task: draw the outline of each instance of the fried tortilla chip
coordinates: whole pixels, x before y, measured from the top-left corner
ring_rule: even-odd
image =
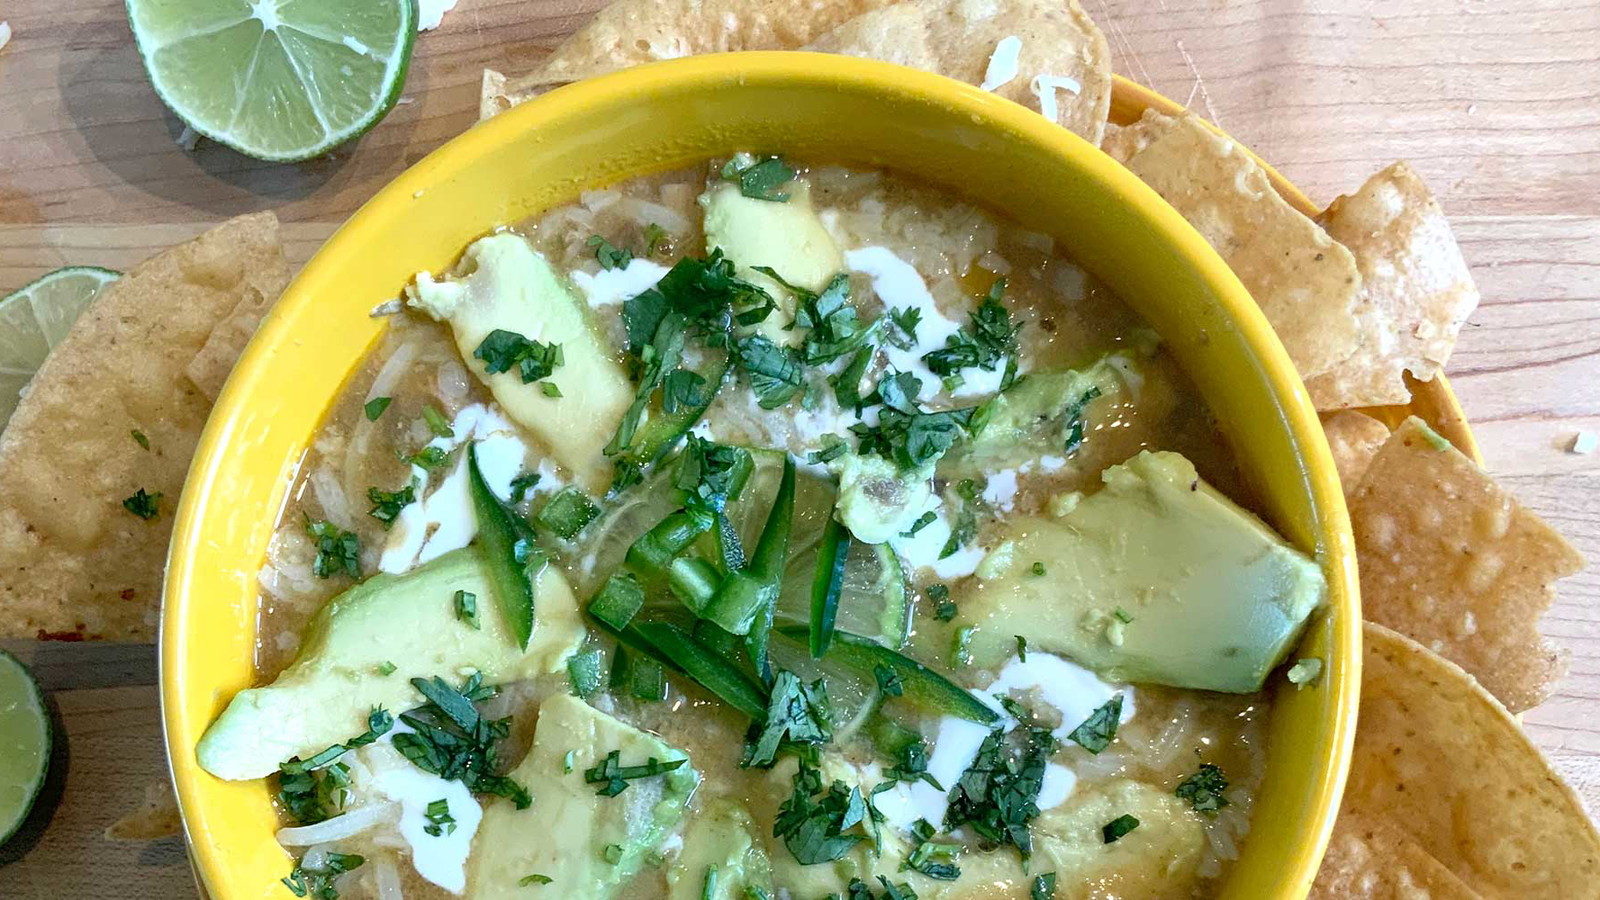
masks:
[[[1272,187],[1264,169],[1233,141],[1220,136],[1191,114],[1178,119],[1148,110],[1140,121],[1114,133],[1104,148],[1166,199],[1222,256],[1267,316],[1303,378],[1309,379],[1331,370],[1355,352],[1362,338],[1357,315],[1362,281],[1351,252],[1331,239],[1317,224],[1294,209]]]
[[[1401,373],[1407,371],[1420,380],[1431,380],[1447,363],[1461,327],[1479,302],[1479,294],[1445,216],[1424,183],[1411,168],[1401,161],[1371,177],[1356,194],[1338,197],[1318,219],[1331,237],[1351,250],[1362,276],[1361,341],[1354,355],[1306,383],[1318,410],[1408,403],[1411,396]]]
[[[1380,625],[1366,624],[1364,666],[1358,730],[1336,840],[1311,897],[1415,896],[1462,897],[1461,885],[1486,897],[1564,898],[1593,897],[1600,882],[1600,839],[1573,792],[1563,783],[1509,713],[1466,672],[1413,641]],[[1364,893],[1336,889],[1361,877],[1345,870],[1352,858],[1346,845],[1351,835],[1378,848],[1367,864],[1385,870],[1377,880],[1397,877],[1389,868],[1399,863],[1428,893]],[[1424,854],[1450,871],[1462,885],[1431,875]],[[1399,833],[1416,848],[1396,847],[1391,836]]]
[[[1377,452],[1389,438],[1390,430],[1384,423],[1360,412],[1345,410],[1323,417],[1322,423],[1339,475],[1347,496],[1353,493]]]
[[[71,639],[150,640],[154,635],[173,510],[212,399],[187,373],[194,366],[209,388],[220,382],[222,345],[236,346],[239,317],[278,296],[289,278],[273,214],[240,217],[138,266],[99,295],[43,364],[0,440],[0,636]],[[151,519],[138,516],[123,504],[138,491],[158,496]]]
[[[1356,814],[1343,814],[1337,821],[1327,851],[1307,900],[1478,900],[1481,896],[1397,827],[1380,818],[1372,818]]]
[[[1099,144],[1105,128],[1112,90],[1110,51],[1105,37],[1075,0],[997,0],[983,4],[969,0],[914,0],[861,15],[816,41],[805,49],[879,59],[939,74],[976,85],[985,85],[992,56],[998,55],[996,77],[1005,81],[990,88],[994,93],[1045,114],[1091,142]],[[1020,47],[1012,54],[1000,46],[1015,46],[1020,39]]]
[[[176,836],[182,833],[182,821],[172,785],[164,778],[146,786],[143,805],[109,825],[104,833],[107,840],[116,841],[150,841]]]
[[[522,77],[508,79],[498,73],[486,74],[480,108],[483,119],[533,97],[550,87],[654,61],[712,53],[748,50],[793,50],[805,45],[854,17],[889,4],[892,0],[803,0],[799,3],[782,0],[616,0],[555,49],[537,69]]]
[[[1404,421],[1375,456],[1350,501],[1365,617],[1409,636],[1471,673],[1512,711],[1526,710],[1546,698],[1565,667],[1563,655],[1539,633],[1537,622],[1553,601],[1553,581],[1581,570],[1584,561],[1575,548],[1445,440],[1414,417]]]

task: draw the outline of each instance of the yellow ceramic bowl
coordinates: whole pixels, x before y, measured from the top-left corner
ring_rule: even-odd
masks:
[[[332,401],[385,327],[367,311],[397,293],[418,269],[444,270],[470,241],[497,225],[518,221],[590,189],[745,148],[896,170],[994,208],[1054,238],[1152,323],[1205,396],[1255,485],[1264,513],[1289,540],[1322,559],[1331,589],[1331,609],[1313,624],[1301,652],[1327,661],[1322,680],[1311,689],[1279,689],[1272,719],[1268,773],[1256,804],[1255,828],[1226,888],[1227,897],[1292,900],[1303,897],[1319,862],[1338,804],[1353,735],[1359,678],[1359,615],[1351,536],[1332,461],[1308,397],[1274,334],[1237,279],[1194,231],[1142,183],[1086,143],[1019,106],[954,81],[867,60],[793,53],[756,53],[681,59],[566,87],[476,127],[418,163],[366,204],[309,263],[267,318],[223,392],[200,445],[178,513],[168,576],[161,641],[163,706],[169,753],[191,846],[206,885],[218,900],[280,897],[290,858],[272,839],[276,820],[262,783],[227,783],[209,776],[195,763],[195,742],[233,694],[254,682],[258,570],[296,468]]]

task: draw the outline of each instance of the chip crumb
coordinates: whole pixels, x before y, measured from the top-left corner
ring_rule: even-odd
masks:
[[[1570,454],[1587,455],[1593,453],[1600,445],[1600,435],[1593,431],[1583,430],[1575,434],[1569,447]]]
[[[146,785],[143,802],[138,809],[122,817],[108,827],[104,833],[105,839],[113,841],[150,841],[179,835],[182,829],[181,818],[171,784],[165,779]]]
[[[1319,658],[1310,657],[1297,660],[1287,671],[1287,677],[1289,681],[1299,687],[1315,684],[1320,677],[1323,669],[1323,661]]]

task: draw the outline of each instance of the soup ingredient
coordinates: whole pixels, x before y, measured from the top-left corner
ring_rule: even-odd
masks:
[[[1318,564],[1280,539],[1265,524],[1201,480],[1189,460],[1172,452],[1147,452],[1101,473],[1105,486],[1059,519],[1015,519],[1005,522],[1006,537],[1014,543],[1012,558],[981,590],[969,587],[959,600],[957,622],[974,627],[970,653],[978,667],[992,667],[1009,654],[1015,633],[1026,633],[1037,650],[1061,653],[1111,679],[1243,693],[1256,691],[1297,640],[1307,618],[1324,600],[1326,586]],[[1031,560],[1051,560],[1047,576],[1032,575]],[[1121,605],[1135,620],[1123,624],[1111,611]]]
[[[1043,813],[1033,824],[1033,870],[1056,871],[1060,882],[1114,886],[1117,896],[1134,897],[1190,896],[1198,881],[1195,868],[1207,843],[1202,825],[1177,799],[1149,785],[1128,779],[1114,778],[1086,788],[1065,805]],[[1106,827],[1120,821],[1121,836],[1108,843]],[[1138,826],[1124,831],[1128,819]]]
[[[1355,194],[1338,197],[1318,219],[1331,237],[1351,250],[1362,276],[1362,336],[1355,353],[1332,370],[1308,381],[1307,388],[1319,409],[1410,403],[1410,394],[1402,374],[1408,372],[1424,382],[1432,379],[1447,363],[1462,325],[1479,303],[1479,293],[1442,210],[1420,177],[1405,162],[1396,163],[1371,177]]]
[[[876,832],[876,825],[860,788],[835,780],[825,787],[821,769],[801,758],[792,779],[793,787],[791,795],[780,808],[773,827],[773,836],[781,839],[795,861],[807,866],[839,860]]]
[[[1431,647],[1465,669],[1514,712],[1530,708],[1548,697],[1566,666],[1561,653],[1539,632],[1538,621],[1553,601],[1554,580],[1581,572],[1584,558],[1548,524],[1522,506],[1467,457],[1442,440],[1417,418],[1404,421],[1376,455],[1350,500],[1365,616]]]
[[[73,266],[52,271],[0,300],[0,430],[4,427],[20,400],[20,394],[52,349],[64,339],[73,322],[105,286],[120,277],[120,273],[92,266]]]
[[[755,331],[778,345],[798,346],[807,333],[802,329],[783,330],[797,315],[799,299],[788,285],[820,293],[843,267],[842,255],[814,210],[805,181],[788,185],[789,200],[780,203],[747,197],[737,184],[719,184],[709,189],[702,199],[705,210],[704,228],[708,253],[719,249],[739,267],[737,276],[765,290],[777,304],[777,311],[754,326]]]
[[[587,306],[573,295],[557,272],[517,234],[503,233],[480,239],[468,247],[454,275],[438,280],[425,271],[408,290],[407,304],[450,326],[463,358],[475,361],[470,367],[488,387],[505,414],[535,437],[592,493],[600,493],[609,482],[609,466],[600,452],[634,393],[607,342],[590,321]],[[519,371],[490,371],[489,360],[477,353],[494,331],[508,332],[548,346],[559,345],[562,363],[543,379],[560,387],[561,397],[548,397],[537,385],[524,382]],[[497,363],[508,361],[490,355]]]
[[[466,888],[466,863],[482,818],[482,809],[467,785],[459,780],[447,779],[419,768],[391,748],[379,745],[363,751],[363,757],[374,774],[364,787],[401,805],[401,813],[397,829],[410,848],[412,865],[423,878],[453,893],[460,893]]]
[[[966,825],[986,842],[1016,847],[1025,862],[1032,856],[1032,840],[1028,825],[1041,813],[1037,803],[1049,758],[1057,749],[1057,742],[1048,729],[1029,727],[1022,731],[1021,740],[1009,742],[1005,732],[997,730],[984,739],[976,757],[951,790],[944,825],[948,831]]]
[[[904,471],[884,456],[844,453],[828,465],[839,477],[838,518],[858,541],[868,544],[881,544],[913,528],[932,500],[933,464],[927,464]]]
[[[609,899],[639,871],[649,853],[656,852],[683,815],[688,798],[700,781],[699,773],[687,765],[634,784],[616,796],[600,796],[580,772],[564,773],[563,759],[570,750],[582,769],[600,763],[615,751],[625,760],[655,759],[665,764],[687,759],[687,755],[567,694],[557,694],[542,702],[533,747],[509,777],[525,785],[536,799],[537,809],[523,811],[506,802],[492,802],[487,808],[471,861],[467,896],[473,900],[528,897],[529,893],[518,882],[531,871],[546,875],[561,897]]]
[[[1228,782],[1221,769],[1213,764],[1205,763],[1200,765],[1198,771],[1179,784],[1175,792],[1176,796],[1189,802],[1191,808],[1198,812],[1213,813],[1229,805],[1228,801],[1223,793],[1228,786]]]
[[[839,629],[869,638],[891,648],[903,647],[909,637],[912,607],[910,594],[898,555],[886,544],[869,545],[851,541],[847,549],[836,555],[834,563],[843,558],[843,569],[831,624],[826,622],[830,646],[833,629]],[[777,616],[791,623],[816,621],[808,605],[817,578],[828,569],[824,553],[801,552],[791,556],[789,568],[778,602]],[[828,542],[825,538],[820,547],[828,547]]]
[[[880,645],[870,639],[842,631],[835,631],[834,645],[825,658],[825,664],[854,672],[865,680],[876,680],[876,670],[881,666],[893,672],[902,686],[901,699],[929,713],[953,715],[984,724],[993,724],[1000,718],[994,711],[938,673],[910,658]],[[777,636],[801,645],[808,643],[809,629],[804,626],[780,625],[774,629]]]
[[[121,503],[136,487],[171,498],[179,496],[201,428],[210,412],[216,364],[224,376],[235,357],[239,333],[249,334],[263,305],[276,298],[289,278],[274,216],[267,213],[237,218],[145,262],[104,288],[45,359],[0,437],[0,623],[0,635],[23,638],[153,640],[172,516],[140,522]],[[129,438],[136,428],[148,436],[149,452]]]
[[[148,494],[143,488],[139,488],[133,495],[123,500],[122,506],[131,514],[141,519],[148,520],[156,518],[159,514],[159,501],[163,498],[163,493]]]
[[[1108,138],[1105,149],[1183,214],[1221,255],[1268,317],[1298,371],[1308,381],[1337,367],[1356,352],[1363,338],[1359,311],[1363,280],[1351,252],[1285,201],[1272,186],[1264,168],[1244,148],[1216,133],[1197,116],[1169,117],[1151,110],[1139,121]]]
[[[1111,95],[1110,51],[1106,39],[1075,0],[1065,4],[1048,0],[1007,0],[977,5],[956,0],[909,0],[858,17],[813,42],[808,49],[880,59],[988,87],[991,53],[998,58],[1003,41],[1025,35],[1008,69],[1024,76],[991,87],[997,95],[1045,113],[1053,121],[1098,145],[1104,131]],[[1053,109],[1045,109],[1027,87],[1034,74],[1050,72],[1078,83],[1081,89]]]
[[[1107,844],[1113,843],[1137,828],[1140,823],[1138,819],[1130,815],[1124,814],[1108,823],[1102,828],[1103,842]]]
[[[541,571],[534,586],[536,606],[532,640],[522,650],[497,603],[480,605],[480,629],[458,619],[452,597],[459,589],[487,598],[495,590],[481,549],[472,547],[447,554],[403,576],[376,575],[329,600],[305,629],[300,655],[272,684],[239,692],[207,731],[196,749],[201,766],[218,777],[237,780],[265,777],[291,756],[306,758],[361,731],[370,709],[406,710],[422,700],[410,680],[473,669],[492,683],[559,671],[582,642],[584,631],[574,597],[559,573],[548,567]]]
[[[810,634],[810,648],[813,659],[821,659],[831,644],[838,614],[838,609],[848,557],[850,537],[844,526],[831,517],[818,546],[817,559],[811,587]]]
[[[365,864],[365,858],[361,855],[328,852],[316,855],[318,862],[314,863],[307,858],[297,862],[290,874],[281,880],[285,887],[297,897],[309,897],[318,900],[335,900],[339,896],[335,884],[335,879],[342,874],[355,870]]]
[[[26,819],[44,783],[51,756],[52,738],[49,712],[38,686],[20,662],[8,653],[0,650],[0,845],[10,838]]]
[[[826,683],[820,679],[807,684],[792,672],[784,670],[777,673],[773,683],[767,713],[759,733],[746,745],[741,767],[766,767],[772,765],[782,744],[801,745],[822,745],[832,741],[831,714]]]
[[[923,359],[930,371],[948,381],[966,370],[974,368],[984,371],[1002,373],[996,388],[1003,390],[1010,387],[1014,381],[1017,369],[1017,334],[1022,326],[1011,322],[1009,311],[1002,303],[1006,279],[1000,278],[994,281],[982,302],[969,315],[969,325],[948,336],[944,346],[925,355]]]
[[[328,521],[312,521],[307,519],[306,530],[316,546],[316,552],[313,562],[313,574],[320,578],[327,578],[342,574],[354,579],[361,578],[360,548],[358,536],[342,529]],[[130,511],[146,519],[154,515],[154,501],[150,500],[148,508],[150,514],[146,515],[129,506]]]
[[[1068,458],[1082,446],[1091,418],[1091,406],[1101,411],[1124,398],[1122,374],[1104,359],[1084,369],[1055,373],[1031,373],[980,407],[974,415],[973,437],[940,462],[940,474],[950,477],[963,474],[994,473],[1027,465],[1047,456]],[[1123,357],[1130,366],[1138,365],[1130,358]]]
[[[768,857],[748,812],[738,804],[721,798],[706,801],[700,810],[690,817],[683,835],[683,848],[667,869],[668,900],[756,900],[760,891],[770,896],[774,889]],[[716,873],[715,887],[706,892],[707,873],[714,869]]]
[[[147,73],[160,99],[193,130],[255,158],[277,162],[296,162],[314,158],[366,132],[392,109],[403,90],[417,28],[416,0],[385,0],[381,2],[322,2],[306,7],[291,3],[175,5],[147,0],[135,0],[128,5],[130,24]]]
[[[1508,711],[1460,668],[1421,645],[1378,624],[1365,624],[1360,718],[1349,779],[1329,855],[1310,896],[1318,899],[1349,896],[1337,888],[1350,878],[1383,878],[1357,866],[1372,864],[1359,853],[1374,825],[1404,834],[1415,848],[1400,844],[1394,851],[1414,867],[1425,853],[1482,896],[1566,897],[1583,895],[1600,882],[1600,836],[1571,789],[1565,786]],[[1382,843],[1379,874],[1389,869],[1392,847]]]

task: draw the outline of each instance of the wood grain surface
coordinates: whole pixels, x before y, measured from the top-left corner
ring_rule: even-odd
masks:
[[[1084,0],[1111,39],[1117,71],[1195,107],[1269,160],[1318,202],[1326,202],[1394,159],[1407,158],[1439,193],[1485,296],[1448,368],[1492,472],[1600,564],[1600,456],[1566,452],[1578,430],[1600,430],[1600,4],[1592,0]],[[0,290],[67,263],[125,267],[223,217],[268,208],[282,216],[292,261],[299,263],[380,185],[474,121],[480,70],[487,64],[513,73],[529,65],[592,13],[601,0],[463,0],[438,31],[421,36],[403,104],[370,134],[326,159],[290,167],[250,161],[212,144],[187,153],[174,143],[182,127],[154,98],[133,49],[120,0],[14,0],[0,9],[15,35],[0,55]],[[180,841],[113,843],[101,837],[106,825],[140,805],[146,785],[164,777],[153,647],[10,644],[50,691],[66,739],[47,807],[0,855],[0,896],[11,898],[191,898],[195,891]],[[1592,813],[1600,809],[1600,566],[1565,581],[1546,630],[1572,653],[1572,670],[1556,697],[1525,717],[1534,738],[1585,794]]]

